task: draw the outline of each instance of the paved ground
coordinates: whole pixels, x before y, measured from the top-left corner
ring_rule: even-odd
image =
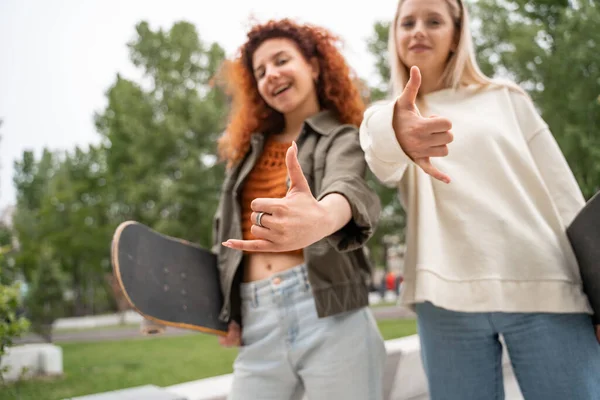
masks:
[[[130,338],[138,338],[143,337],[137,325],[133,327],[117,327],[113,329],[107,328],[67,332],[58,332],[54,334],[53,339],[54,343],[64,342],[89,341],[120,340]],[[389,306],[372,308],[375,318],[379,320],[405,318],[414,318],[414,314],[400,307]],[[177,336],[194,334],[193,331],[173,328],[169,328],[160,336]],[[15,341],[14,344],[38,343],[43,340],[35,335],[28,335]]]

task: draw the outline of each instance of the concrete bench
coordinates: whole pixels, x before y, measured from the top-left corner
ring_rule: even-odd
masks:
[[[62,400],[142,400],[188,400],[187,398],[154,385],[146,385],[142,386],[96,394],[64,399]]]
[[[143,318],[140,314],[132,310],[128,310],[121,314],[117,313],[100,315],[94,315],[79,317],[74,317],[57,319],[53,324],[53,330],[76,329],[87,329],[108,326],[117,326],[123,324],[138,324],[142,322]]]
[[[28,378],[38,376],[44,376],[61,375],[63,372],[63,363],[62,348],[56,345],[43,343],[41,344],[29,344],[11,347],[7,349],[7,353],[2,358],[0,368],[8,367],[8,371],[2,374],[5,381],[14,381],[23,378]]]
[[[385,395],[387,400],[429,400],[426,377],[420,354],[420,345],[418,335],[414,335],[408,337],[392,340],[386,342],[386,348],[388,356],[388,364],[384,378]],[[505,350],[502,359],[505,394],[506,400],[524,400],[521,393],[515,377],[508,357]]]
[[[403,338],[386,341],[387,358],[384,379],[385,400],[429,400],[426,378],[420,356],[420,345],[418,336],[414,335]],[[232,374],[219,376],[180,384],[167,387],[168,391],[179,394],[188,400],[225,400],[232,384]],[[514,377],[508,357],[504,352],[503,365],[506,400],[524,400]]]

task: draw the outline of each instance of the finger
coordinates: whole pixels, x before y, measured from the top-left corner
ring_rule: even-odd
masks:
[[[445,183],[450,183],[450,177],[440,171],[432,165],[429,158],[422,158],[415,160],[415,163],[426,173],[434,178],[439,180]]]
[[[219,337],[219,344],[224,347],[229,347],[238,346],[241,341],[239,338]]]
[[[422,126],[424,131],[428,133],[443,133],[452,130],[452,123],[449,119],[441,117],[431,117],[422,120]]]
[[[445,145],[441,145],[439,146],[433,146],[428,149],[427,152],[428,153],[427,157],[444,157],[448,155],[449,153],[448,147]]]
[[[600,325],[596,325],[596,336],[598,340],[599,344],[600,342]]]
[[[251,252],[272,252],[277,251],[274,243],[262,239],[252,240],[248,240],[230,239],[222,243],[223,246],[238,250],[246,251]]]
[[[251,209],[256,212],[264,212],[272,215],[279,209],[281,208],[284,202],[282,198],[255,198],[251,203]]]
[[[429,138],[429,142],[427,143],[431,146],[437,146],[446,145],[453,142],[454,138],[454,134],[450,131],[446,131],[448,132],[438,133],[432,134]]]
[[[446,157],[449,153],[449,149],[447,145],[443,144],[441,145],[433,145],[424,148],[414,153],[414,160],[423,159],[434,157]]]
[[[275,232],[269,229],[255,225],[251,225],[251,233],[258,239],[267,240],[265,241],[273,242],[276,240],[279,235]]]
[[[428,157],[433,156],[429,152],[430,148],[441,146],[446,146],[453,142],[454,137],[451,132],[445,132],[443,133],[438,133],[432,134],[424,139],[424,143],[425,147],[419,151],[418,157]]]
[[[227,338],[227,342],[231,344],[231,343],[235,343],[239,334],[239,331],[237,331],[234,329],[230,328],[228,331]]]
[[[291,183],[289,192],[293,190],[301,192],[311,193],[310,188],[299,163],[297,156],[297,146],[295,140],[288,150],[286,154],[286,164]]]
[[[405,86],[403,91],[398,100],[398,105],[403,108],[411,109],[416,106],[416,101],[418,93],[420,88],[421,82],[421,76],[419,68],[413,65],[410,70],[410,76],[408,81]]]
[[[253,225],[260,227],[261,226],[264,228],[268,229],[272,229],[272,215],[265,213],[262,216],[260,220],[260,225],[258,225],[257,216],[258,218],[259,212],[252,212],[250,218],[251,221]]]
[[[228,332],[226,336],[222,336],[218,338],[219,343],[221,346],[230,347],[234,342],[233,338],[232,337],[231,332]]]
[[[219,344],[225,347],[230,347],[241,344],[240,334],[241,330],[239,325],[236,321],[231,321],[228,326],[228,330],[226,336],[222,336],[218,338]]]
[[[241,330],[240,326],[237,322],[232,320],[229,324],[228,327],[231,331],[239,333]]]

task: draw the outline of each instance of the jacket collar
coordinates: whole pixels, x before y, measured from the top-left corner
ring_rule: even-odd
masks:
[[[305,122],[311,129],[320,134],[326,136],[330,134],[335,128],[339,126],[340,122],[339,121],[331,110],[324,110],[308,118]]]
[[[314,131],[324,136],[328,136],[334,129],[340,125],[340,123],[333,112],[329,110],[323,110],[305,120],[305,125],[307,125]],[[251,136],[251,142],[259,145],[264,142],[264,134],[260,133],[253,133]]]

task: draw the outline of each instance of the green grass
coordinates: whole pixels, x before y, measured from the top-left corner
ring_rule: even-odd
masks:
[[[163,337],[87,343],[60,343],[63,350],[63,363],[65,374],[61,378],[26,381],[0,388],[0,400],[55,400],[142,385],[151,384],[159,386],[166,386],[232,372],[232,364],[237,353],[237,349],[227,349],[219,346],[215,337],[200,334],[175,337]],[[385,340],[406,336],[416,333],[416,325],[414,320],[386,320],[377,322]]]
[[[379,303],[370,305],[371,308],[375,308],[392,307],[397,306],[397,303],[395,302],[390,302],[382,301]]]
[[[412,319],[392,319],[388,320],[384,320],[378,321],[378,325],[381,333],[384,339],[386,340],[403,337],[415,334],[417,333],[416,320]]]

